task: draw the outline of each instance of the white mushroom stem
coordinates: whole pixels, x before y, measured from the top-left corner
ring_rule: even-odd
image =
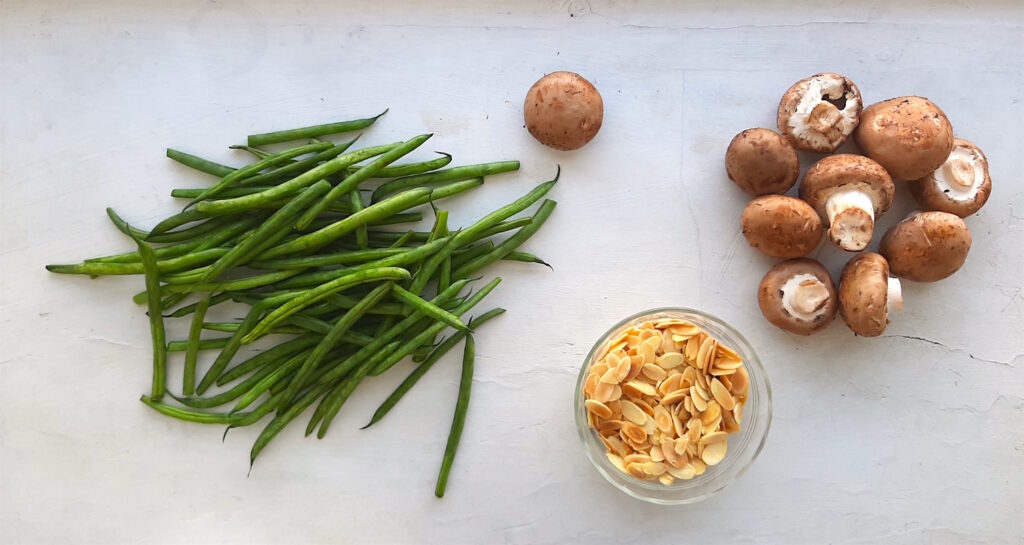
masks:
[[[901,311],[903,306],[903,300],[902,296],[901,283],[899,279],[891,276],[888,280],[887,289],[887,315]]]
[[[934,172],[934,178],[937,188],[945,194],[947,198],[956,201],[970,201],[974,200],[981,184],[985,178],[984,165],[971,149],[963,147],[956,147],[941,167]]]
[[[826,200],[825,209],[830,226],[828,232],[831,241],[843,249],[849,251],[861,251],[869,244],[873,233],[874,221],[874,211],[872,199],[866,192],[858,188],[854,188],[840,189],[831,194]]]
[[[825,314],[829,295],[827,288],[815,275],[804,273],[792,276],[781,286],[782,296],[782,305],[784,310],[798,320],[812,322]]]

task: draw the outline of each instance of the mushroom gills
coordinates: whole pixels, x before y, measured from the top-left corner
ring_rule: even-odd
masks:
[[[829,146],[844,136],[844,125],[857,124],[859,109],[859,99],[855,97],[849,99],[845,96],[848,90],[841,79],[831,78],[817,78],[807,83],[808,87],[789,120],[789,125],[794,135],[818,146]]]
[[[829,293],[828,288],[813,274],[802,273],[791,277],[781,286],[782,296],[782,305],[784,310],[796,319],[809,322],[813,322],[825,316]]]
[[[985,179],[984,165],[980,158],[970,149],[962,147],[956,147],[940,168],[935,171],[934,175],[936,187],[952,200],[957,201],[971,201],[976,197],[980,187]]]
[[[901,284],[899,279],[894,277],[889,277],[887,284],[886,304],[887,312],[887,316],[895,312],[900,312],[903,307],[903,302]]]
[[[872,199],[867,193],[856,187],[840,187],[827,198],[825,205],[825,209],[829,223],[828,235],[834,244],[847,251],[861,251],[869,244],[873,233],[874,221],[874,207]]]

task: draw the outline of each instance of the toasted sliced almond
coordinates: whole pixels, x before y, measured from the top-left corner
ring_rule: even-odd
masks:
[[[623,422],[620,432],[628,439],[636,443],[642,443],[646,441],[648,433],[643,428],[631,422]]]
[[[675,449],[675,442],[672,438],[664,437],[659,441],[659,449],[666,462],[673,467],[679,467],[680,462],[680,458]]]
[[[671,413],[662,405],[659,405],[654,408],[654,420],[659,430],[664,433],[668,433],[673,430],[673,426]]]
[[[639,453],[634,453],[624,457],[624,463],[628,465],[636,463],[641,465],[650,461],[650,457],[645,453]]]
[[[719,343],[717,350],[717,354],[720,358],[730,360],[737,360],[742,361],[741,357],[735,350],[728,346],[723,344]]]
[[[612,397],[616,385],[607,383],[598,383],[591,398],[597,401],[604,403],[612,401]]]
[[[708,401],[699,395],[693,398],[693,404],[697,411],[703,412],[707,410],[707,405]],[[696,384],[693,388],[697,388]]]
[[[640,335],[639,335],[642,340],[645,340],[655,335],[656,333],[654,329],[646,329],[641,331]]]
[[[697,444],[703,432],[703,424],[698,418],[694,417],[687,422],[687,428],[688,432],[687,437],[687,442]]]
[[[666,333],[661,336],[661,343],[658,349],[661,354],[672,352],[679,352],[676,343],[672,340],[672,335]]]
[[[660,444],[652,447],[649,454],[652,461],[657,462],[661,462],[665,460],[665,457],[662,450]]]
[[[612,416],[612,412],[605,404],[593,399],[589,399],[584,402],[586,409],[599,417],[604,418],[608,418]]]
[[[631,400],[636,404],[637,408],[638,407],[645,412],[648,416],[653,417],[654,415],[654,409],[650,402],[651,401],[657,401],[645,396],[645,398]]]
[[[743,410],[744,404],[738,403],[734,408],[732,412],[733,416],[735,420],[738,424],[742,423]]]
[[[714,338],[709,336],[703,342],[698,352],[697,360],[697,367],[704,370],[710,369],[712,359],[714,355],[715,351],[716,342]]]
[[[721,426],[722,430],[728,433],[735,433],[740,431],[740,426],[736,421],[734,417],[733,412],[728,411],[721,413]]]
[[[682,374],[669,376],[659,385],[657,389],[663,396],[676,390],[681,389],[681,385],[683,378]]]
[[[709,444],[727,440],[728,433],[722,431],[714,431],[716,432],[706,433],[701,438],[697,444],[709,445]]]
[[[625,419],[641,427],[648,419],[648,415],[635,404],[631,401],[625,400],[621,400],[622,413],[624,418]]]
[[[652,396],[656,394],[655,388],[650,384],[637,380],[632,380],[623,384],[624,391],[629,395],[631,395],[635,392],[636,396],[645,396],[647,395]]]
[[[644,364],[642,370],[643,375],[655,381],[659,381],[664,380],[667,375],[665,369],[657,365],[651,364]]]
[[[691,323],[683,322],[684,323],[675,324],[666,328],[669,331],[674,334],[688,336],[693,336],[698,334],[702,331],[699,327]]]
[[[709,392],[709,388],[710,388],[709,384],[707,380],[707,375],[699,372],[696,376],[695,384],[700,386],[705,392]],[[710,394],[706,399],[710,400]]]
[[[607,371],[609,367],[603,360],[599,362],[594,364],[590,368],[590,372],[598,375],[599,377],[604,375]]]
[[[718,379],[726,388],[726,389],[731,391],[731,378],[728,376],[722,376],[718,377]]]
[[[701,414],[700,419],[705,428],[709,428],[715,420],[721,417],[722,411],[721,406],[714,400],[708,402],[707,409]]]
[[[654,476],[658,476],[665,473],[668,469],[668,467],[665,463],[651,461],[647,463],[643,464],[643,470],[647,475]]]
[[[643,466],[640,464],[626,464],[626,471],[632,476],[639,479],[646,479],[647,477],[643,470]]]
[[[699,336],[693,336],[688,339],[684,352],[683,352],[685,360],[688,364],[695,366],[701,341]]]
[[[614,385],[612,389],[611,397],[610,397],[609,401],[613,401],[618,400],[622,397],[622,389],[620,385]]]
[[[672,485],[675,479],[672,475],[666,472],[666,473],[662,474],[658,477],[658,481],[662,484],[666,486]]]
[[[692,397],[689,396],[684,399],[682,406],[683,409],[686,413],[687,418],[695,412],[697,412],[692,400]]]
[[[708,374],[718,377],[722,377],[730,375],[735,373],[737,369],[724,369],[713,366],[708,370]]]
[[[686,455],[688,448],[689,442],[687,438],[682,437],[675,440],[674,449],[677,455],[682,456]]]
[[[637,349],[638,355],[642,356],[644,363],[653,363],[655,359],[655,348],[643,342]]]
[[[677,437],[683,436],[686,432],[681,420],[677,413],[673,412],[672,414],[673,426],[674,431]]]
[[[685,399],[688,394],[689,396],[689,390],[680,389],[671,392],[667,394],[661,399],[660,403],[663,405],[673,405]]]
[[[669,468],[667,472],[674,477],[683,480],[690,480],[696,476],[696,471],[693,465],[688,463],[679,468]]]
[[[676,352],[667,352],[656,358],[656,363],[664,369],[671,369],[679,366],[684,363],[684,359],[683,354]]]
[[[706,470],[706,466],[704,462],[698,458],[690,459],[690,464],[694,467],[696,475],[702,475]]]
[[[621,400],[613,400],[604,404],[611,410],[612,414],[609,418],[614,419],[621,419]]]
[[[600,377],[594,373],[590,373],[584,383],[583,389],[586,396],[592,397],[599,381]]]
[[[606,452],[606,456],[613,466],[615,466],[619,471],[626,472],[625,466],[621,457],[617,455],[610,452]]]
[[[602,434],[609,434],[618,432],[621,428],[623,422],[621,420],[617,420],[607,419],[608,420],[603,420],[599,423],[597,425],[596,429]]]
[[[732,410],[735,405],[735,401],[725,386],[715,377],[711,382],[711,392],[715,399],[721,407],[726,410]]]
[[[625,380],[627,381],[632,380],[636,378],[641,374],[643,363],[642,357],[636,356],[629,356],[626,361],[628,361],[629,365],[629,371],[626,376]]]
[[[601,377],[600,382],[604,383],[617,384],[623,379],[625,378],[625,373],[620,374],[620,367],[616,365],[616,367],[608,369]],[[628,372],[628,367],[626,367],[624,371]]]
[[[730,388],[731,392],[737,395],[746,395],[749,384],[749,376],[745,368],[740,367],[734,375],[731,376],[732,387]]]
[[[720,441],[706,444],[700,456],[701,460],[708,465],[715,465],[721,462],[725,457],[727,449],[727,442],[723,441]]]
[[[653,418],[648,417],[642,426],[649,436],[653,435],[656,431],[657,427],[656,423]]]

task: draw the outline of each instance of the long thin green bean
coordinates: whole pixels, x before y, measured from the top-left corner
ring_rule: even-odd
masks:
[[[297,147],[274,154],[247,166],[236,170],[225,176],[186,205],[186,209],[199,202],[215,196],[221,191],[242,179],[258,173],[266,168],[275,166],[286,162],[296,157],[310,153],[316,153],[333,146],[329,143],[321,142]]]
[[[359,130],[369,127],[379,118],[389,111],[387,110],[373,117],[311,126],[285,130],[249,135],[247,141],[249,146],[258,146],[324,136]]]
[[[283,361],[300,351],[308,349],[318,343],[320,336],[309,334],[291,339],[275,346],[250,358],[227,370],[217,379],[216,384],[220,386],[227,384],[247,374],[273,362],[279,360]]]
[[[166,387],[166,338],[160,300],[159,289],[160,284],[156,258],[150,246],[139,238],[133,238],[137,245],[144,271],[146,289],[148,294],[148,311],[151,331],[153,351],[153,371],[151,395],[152,400],[158,401],[163,397]]]
[[[446,446],[434,494],[439,498],[444,496],[450,472],[462,434],[469,405],[474,371],[475,349],[474,339],[472,335],[467,335],[465,342],[462,370],[458,396],[452,424]]]
[[[368,232],[366,224],[357,227],[355,233],[357,246],[363,250],[368,249]],[[354,189],[348,194],[351,207],[354,212],[357,212],[365,208],[359,189]]]
[[[269,307],[261,304],[251,308],[238,329],[232,336],[201,380],[196,389],[197,393],[201,395],[217,380],[241,346],[243,337],[256,325]]]
[[[188,210],[173,215],[160,222],[150,230],[147,239],[150,242],[161,242],[152,239],[153,236],[161,234],[183,225],[208,218],[208,216],[197,211],[193,210]]]
[[[170,313],[163,315],[167,318],[176,318],[186,316],[196,311],[202,301],[198,302],[181,307]],[[207,307],[211,307],[226,301],[231,300],[232,294],[227,292],[222,292],[212,296]]]
[[[230,337],[215,338],[201,339],[196,348],[201,351],[218,349],[222,348],[228,344]],[[166,348],[168,352],[183,352],[187,350],[189,346],[189,340],[181,340],[179,341],[171,341],[167,343]]]
[[[81,274],[93,276],[143,274],[142,262],[129,263],[84,262],[79,264],[61,265],[47,265],[46,270],[56,273],[67,274]],[[157,261],[157,270],[161,273],[168,273],[178,271],[206,263],[214,261],[228,252],[229,248],[211,248],[211,249],[193,252],[177,257]]]
[[[264,184],[270,184],[283,179],[287,179],[304,172],[320,163],[334,158],[343,153],[354,144],[358,137],[347,142],[338,144],[319,153],[309,158],[296,161],[296,162],[282,166],[267,172],[258,174],[243,180],[239,183],[244,186]]]
[[[177,150],[168,147],[166,151],[166,156],[179,163],[189,167],[195,170],[220,177],[226,176],[237,169],[224,165],[211,161]]]
[[[283,412],[275,416],[257,438],[250,452],[250,470],[259,454],[266,446],[284,427],[316,401],[327,389],[327,385],[318,385],[311,388]]]
[[[467,331],[468,327],[456,316],[449,312],[409,292],[400,286],[394,285],[392,288],[392,292],[397,299],[409,305],[408,309],[421,312],[425,315],[448,325],[459,330]]]
[[[284,363],[268,374],[261,380],[246,392],[237,402],[230,412],[237,412],[247,407],[257,400],[263,393],[267,391],[276,383],[293,371],[301,366],[306,359],[304,352],[290,358]],[[288,401],[285,395],[281,397],[281,406],[288,406]]]
[[[462,278],[470,276],[486,266],[507,256],[533,235],[543,225],[555,208],[557,203],[552,200],[548,199],[543,202],[534,215],[531,224],[522,228],[513,235],[495,247],[492,251],[458,267],[452,274],[454,278]]]
[[[517,170],[520,165],[519,161],[504,161],[456,167],[449,169],[395,179],[379,186],[372,194],[371,203],[379,201],[387,196],[406,189],[432,184],[457,181],[497,174]]]
[[[392,165],[384,168],[377,172],[374,177],[379,178],[395,178],[430,172],[442,168],[450,163],[453,157],[450,154],[442,152],[435,152],[443,156],[435,159],[416,163],[397,165]]]
[[[262,269],[283,269],[306,268],[366,263],[374,260],[399,254],[408,250],[400,248],[384,248],[353,251],[347,251],[307,256],[256,261],[249,263],[250,267]]]
[[[179,408],[164,404],[144,395],[139,400],[160,413],[180,420],[203,424],[233,424],[243,420],[250,414],[248,413],[238,413],[234,414],[212,413]]]
[[[196,366],[198,357],[200,337],[206,313],[210,305],[212,294],[204,297],[200,300],[191,322],[188,341],[188,347],[186,351],[183,375],[183,380],[182,393],[186,396],[191,396],[195,390],[195,384]]]

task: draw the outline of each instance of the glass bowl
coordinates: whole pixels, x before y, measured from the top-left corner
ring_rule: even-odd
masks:
[[[741,334],[723,321],[711,315],[694,309],[670,307],[650,310],[633,315],[616,324],[598,339],[584,361],[576,384],[575,399],[575,416],[577,431],[587,456],[596,468],[612,485],[633,497],[656,504],[669,505],[694,503],[705,499],[727,487],[742,475],[756,458],[765,444],[772,419],[771,389],[765,370],[755,351]],[[597,432],[588,425],[583,389],[588,370],[601,350],[623,330],[643,322],[670,318],[686,320],[702,328],[726,345],[732,348],[742,357],[749,376],[749,391],[740,431],[729,435],[726,457],[719,464],[707,467],[704,473],[689,480],[678,480],[667,486],[657,481],[644,481],[622,472],[613,465],[605,455],[606,449]]]

